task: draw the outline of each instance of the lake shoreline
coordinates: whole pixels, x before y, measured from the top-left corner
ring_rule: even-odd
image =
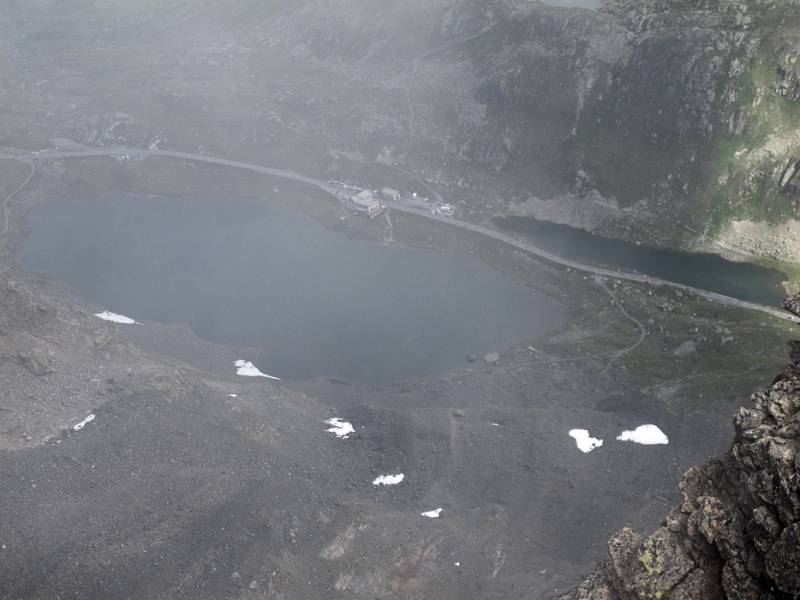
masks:
[[[101,445],[121,438],[103,432],[106,414],[115,409],[130,432],[173,431],[164,447],[171,453],[203,442],[203,429],[194,430],[194,421],[207,415],[234,415],[260,410],[229,437],[233,450],[222,457],[239,462],[242,440],[295,439],[322,428],[324,419],[340,416],[355,426],[353,441],[332,440],[339,445],[336,463],[322,468],[343,470],[346,484],[334,496],[364,511],[362,487],[346,478],[355,473],[377,474],[403,472],[409,480],[394,490],[389,521],[405,532],[417,530],[400,515],[444,505],[450,538],[458,540],[459,560],[480,569],[485,559],[486,540],[473,534],[475,517],[486,523],[507,557],[506,569],[536,594],[571,585],[603,555],[605,539],[623,525],[650,530],[679,496],[674,483],[682,471],[728,445],[728,415],[737,399],[767,379],[785,361],[780,346],[791,333],[788,325],[758,313],[725,307],[666,287],[611,281],[606,282],[621,306],[643,324],[648,334],[634,352],[615,361],[617,352],[634,344],[640,334],[600,285],[584,273],[558,267],[491,239],[410,215],[391,213],[394,244],[437,248],[444,252],[475,257],[515,280],[560,301],[570,313],[564,326],[528,348],[526,343],[500,350],[497,362],[478,361],[436,377],[374,385],[321,380],[276,383],[236,376],[231,360],[240,349],[200,347],[188,331],[158,331],[162,326],[108,324],[91,315],[65,286],[51,279],[17,272],[0,261],[6,279],[19,281],[15,289],[33,289],[42,303],[49,297],[58,307],[78,305],[82,320],[77,338],[57,338],[52,348],[56,371],[32,391],[25,377],[9,393],[21,399],[48,389],[48,378],[68,378],[68,349],[93,344],[97,372],[80,373],[80,381],[112,379],[109,390],[75,413],[77,423],[90,412],[99,416],[81,434],[100,432]],[[217,198],[272,198],[356,238],[382,242],[386,223],[348,217],[336,202],[303,186],[249,177],[181,164],[122,165],[107,158],[63,164],[65,174],[36,181],[11,209],[16,237],[28,227],[20,223],[21,206],[54,198],[105,197],[115,192]],[[670,436],[670,444],[654,450],[614,442],[619,432],[652,422]],[[183,337],[188,355],[204,353],[212,372],[151,352]],[[161,401],[163,390],[186,386],[199,377],[212,389],[180,401]],[[161,366],[159,371],[149,366],[138,375],[159,392],[143,407],[129,400],[141,398],[140,385],[127,389],[144,359]],[[608,442],[588,455],[581,452],[567,433],[578,427]],[[166,339],[130,345],[123,341],[128,333],[145,336],[150,327]],[[698,351],[675,356],[686,341],[694,341]],[[319,480],[314,474],[302,470],[299,482]],[[574,517],[585,514],[604,515],[588,523]],[[163,410],[151,414],[147,405],[163,402]],[[187,428],[197,436],[172,440]],[[763,356],[755,371],[750,357]],[[36,447],[39,433],[24,443]],[[129,345],[134,358],[120,352]],[[369,505],[368,513],[386,510]],[[546,569],[547,576],[528,577]],[[281,418],[269,420],[277,408]],[[126,443],[142,434],[129,434]]]
[[[751,262],[731,261],[714,253],[691,252],[641,245],[616,239],[603,237],[569,225],[554,223],[529,216],[497,216],[492,221],[501,231],[521,234],[539,247],[565,257],[596,266],[631,273],[641,274],[730,296],[742,301],[758,303],[768,306],[778,306],[785,296],[783,285],[790,277],[787,273]],[[742,286],[742,278],[747,279]]]
[[[90,200],[72,199],[37,204],[26,217],[32,233],[17,253],[22,267],[68,283],[85,302],[134,319],[166,323],[188,322],[199,337],[228,346],[259,347],[258,357],[250,357],[261,369],[284,379],[335,377],[375,383],[439,374],[460,366],[469,354],[484,356],[506,346],[528,343],[563,326],[562,308],[544,295],[517,283],[478,259],[424,249],[354,240],[265,200],[229,199],[227,204],[213,198],[152,198],[125,194]]]

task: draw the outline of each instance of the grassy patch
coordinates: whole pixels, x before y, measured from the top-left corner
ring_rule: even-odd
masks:
[[[621,206],[629,206],[642,199],[653,195],[654,187],[669,175],[687,152],[676,140],[653,138],[638,132],[629,131],[623,127],[612,127],[604,120],[585,119],[575,136],[582,166],[594,176],[597,189],[604,195],[617,198]]]
[[[796,133],[800,128],[800,104],[776,94],[773,90],[778,76],[771,43],[770,48],[764,49],[763,54],[740,79],[735,90],[736,105],[734,113],[747,115],[747,127],[739,134],[724,132],[716,137],[699,196],[702,204],[710,205],[709,234],[716,235],[730,220],[747,219],[777,224],[795,216],[794,196],[780,191],[778,177],[783,167],[792,156],[800,153],[800,137]],[[782,139],[786,141],[777,147],[769,147],[769,139]]]

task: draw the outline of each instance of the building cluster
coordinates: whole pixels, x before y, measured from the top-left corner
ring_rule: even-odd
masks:
[[[387,207],[381,202],[403,202],[409,205],[428,211],[432,214],[450,217],[454,216],[454,207],[449,204],[431,203],[431,200],[416,193],[403,195],[398,189],[386,187],[379,190],[361,189],[349,184],[331,179],[330,184],[340,188],[336,195],[342,199],[347,209],[357,214],[361,214],[373,218],[381,214]]]
[[[349,209],[357,213],[366,215],[372,218],[382,213],[386,206],[381,204],[381,200],[398,202],[402,199],[401,194],[398,190],[386,187],[378,191],[366,189],[358,191],[355,195],[348,195],[346,198],[346,204]]]

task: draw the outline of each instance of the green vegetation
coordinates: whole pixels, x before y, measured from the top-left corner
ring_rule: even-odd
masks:
[[[726,132],[717,136],[704,183],[700,186],[701,194],[711,206],[709,232],[713,235],[719,232],[725,224],[735,219],[747,219],[777,224],[795,216],[794,196],[780,191],[779,178],[784,167],[792,157],[800,154],[800,103],[776,93],[775,86],[780,81],[776,56],[781,57],[780,49],[784,42],[780,35],[770,39],[761,50],[760,56],[740,78],[734,91],[735,103],[731,114],[744,115],[745,127],[739,134]]]
[[[646,549],[640,554],[639,560],[642,565],[645,569],[648,574],[649,575],[653,574],[654,570],[653,564],[654,560],[653,556],[651,552],[648,548],[644,548]]]
[[[644,569],[644,573],[641,582],[647,597],[655,600],[659,600],[669,593],[670,590],[659,589],[658,583],[663,570],[663,565],[656,555],[656,550],[655,543],[652,538],[648,538],[644,544],[644,548],[639,557],[639,561]]]
[[[620,115],[630,115],[635,107],[618,107],[609,115],[587,114],[583,116],[576,132],[576,143],[581,165],[594,176],[596,187],[603,195],[616,198],[621,206],[629,206],[642,199],[651,196],[656,185],[667,177],[687,154],[686,144],[679,144],[677,138],[665,136],[661,127],[653,128],[661,131],[660,137],[650,137],[636,126],[626,125],[627,121]]]

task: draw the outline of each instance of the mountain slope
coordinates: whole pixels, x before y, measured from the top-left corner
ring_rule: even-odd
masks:
[[[574,224],[608,235],[672,246],[746,252],[788,260],[800,259],[800,226],[797,222],[800,82],[797,67],[800,10],[793,2],[756,0],[608,2],[601,10],[566,9],[520,0],[412,0],[400,6],[390,2],[310,0],[301,3],[230,0],[223,2],[73,2],[69,10],[52,10],[52,0],[10,4],[3,22],[3,90],[14,118],[6,122],[5,143],[40,148],[56,136],[91,144],[153,144],[294,166],[309,173],[349,176],[355,164],[383,163],[414,172],[479,222],[511,211]]]
[[[800,596],[800,484],[798,472],[800,443],[800,353],[795,343],[792,362],[765,391],[754,394],[752,408],[740,408],[735,415],[735,440],[728,454],[701,467],[690,469],[681,479],[682,505],[668,514],[662,526],[652,534],[644,538],[629,529],[622,530],[609,541],[609,562],[571,593],[560,600],[664,600],[717,599],[742,600],[756,598],[766,600],[788,600]]]

